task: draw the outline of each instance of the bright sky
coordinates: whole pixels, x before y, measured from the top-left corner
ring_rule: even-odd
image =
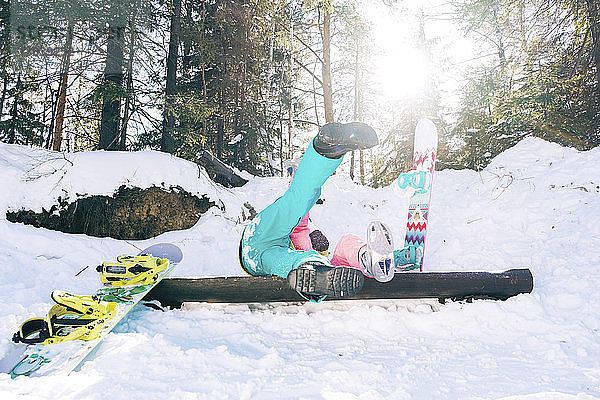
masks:
[[[419,96],[425,89],[429,80],[436,79],[442,92],[442,101],[450,108],[454,107],[458,99],[459,84],[463,71],[469,66],[465,61],[473,59],[476,52],[476,45],[471,39],[465,38],[456,23],[451,18],[452,6],[443,0],[433,0],[425,2],[414,0],[399,1],[395,9],[385,6],[378,2],[364,2],[363,13],[371,22],[375,46],[375,81],[380,91],[388,101],[408,101]],[[425,17],[425,36],[427,40],[439,39],[434,48],[438,52],[433,59],[429,60],[424,51],[418,47],[419,17],[422,13]]]
[[[427,61],[422,51],[416,45],[417,19],[399,11],[390,12],[389,8],[381,6],[375,7],[371,6],[366,8],[367,17],[373,21],[372,25],[375,47],[375,80],[379,89],[389,100],[406,100],[414,97],[424,90],[428,76],[427,69]]]

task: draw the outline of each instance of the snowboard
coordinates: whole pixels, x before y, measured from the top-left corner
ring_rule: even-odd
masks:
[[[408,214],[404,244],[404,249],[394,251],[394,261],[396,272],[400,272],[418,269],[422,271],[425,250],[427,227],[429,216],[431,194],[438,142],[437,130],[433,122],[427,119],[421,119],[416,126],[414,142],[413,161],[413,168],[410,174],[413,180],[417,177],[419,188],[414,192],[409,201]],[[403,184],[402,174],[397,181],[398,186]],[[405,253],[413,251],[413,254]],[[413,262],[407,261],[411,258]]]
[[[137,255],[148,255],[170,260],[167,268],[159,273],[152,283],[123,286],[114,286],[107,284],[99,288],[94,295],[102,301],[116,303],[116,311],[113,317],[103,322],[97,338],[88,341],[82,340],[72,340],[46,345],[40,343],[32,344],[17,344],[15,349],[0,361],[0,371],[9,373],[13,379],[22,376],[45,376],[57,373],[69,373],[78,368],[100,343],[103,339],[136,304],[155,286],[176,267],[183,257],[183,253],[177,246],[167,243],[158,243],[143,250]]]

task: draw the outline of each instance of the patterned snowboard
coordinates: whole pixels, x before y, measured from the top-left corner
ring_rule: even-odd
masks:
[[[139,253],[151,255],[156,257],[169,259],[169,264],[166,270],[161,272],[153,284],[115,287],[105,285],[98,289],[95,294],[100,300],[119,303],[116,315],[102,326],[99,336],[91,341],[73,340],[50,345],[36,344],[20,344],[15,346],[16,348],[0,361],[0,372],[10,373],[13,379],[20,376],[44,376],[59,373],[69,373],[79,367],[102,340],[135,305],[157,284],[174,269],[183,257],[181,250],[175,245],[167,243],[160,243],[149,247]]]
[[[418,123],[415,132],[413,162],[413,171],[422,171],[428,173],[428,184],[424,189],[416,191],[410,198],[406,231],[404,246],[415,246],[420,259],[418,262],[411,264],[404,264],[400,261],[397,253],[402,250],[395,250],[395,260],[396,272],[418,269],[422,271],[426,240],[427,226],[429,214],[430,203],[438,141],[438,137],[437,130],[433,122],[427,119],[421,119]]]

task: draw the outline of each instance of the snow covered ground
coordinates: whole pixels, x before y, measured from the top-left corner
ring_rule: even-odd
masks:
[[[531,137],[498,156],[484,172],[444,170],[436,174],[425,269],[429,271],[496,271],[529,266],[534,275],[534,292],[504,301],[452,302],[442,305],[433,300],[415,301],[332,302],[320,304],[222,305],[188,304],[182,309],[160,312],[140,305],[103,341],[96,354],[72,375],[11,380],[7,375],[0,376],[0,399],[135,399],[511,399],[600,399],[600,183],[600,147],[584,153]],[[81,269],[158,242],[172,242],[182,247],[185,257],[174,273],[175,277],[243,275],[237,261],[237,245],[243,226],[238,222],[246,200],[259,211],[287,188],[284,178],[254,178],[242,188],[227,190],[210,182],[193,164],[156,152],[124,153],[93,152],[65,154],[0,143],[0,359],[12,348],[11,336],[26,318],[45,315],[51,304],[49,294],[54,288],[87,295],[98,286],[91,267],[77,277]],[[193,228],[138,242],[65,234],[6,221],[6,210],[49,208],[59,196],[73,200],[82,194],[110,194],[122,184],[141,187],[178,185],[189,191],[220,200],[226,210],[210,209]],[[390,187],[377,190],[355,185],[339,174],[328,180],[323,191],[324,204],[315,206],[311,215],[334,245],[344,231],[363,235],[368,221],[379,218],[391,224],[397,242],[402,240],[406,212]]]

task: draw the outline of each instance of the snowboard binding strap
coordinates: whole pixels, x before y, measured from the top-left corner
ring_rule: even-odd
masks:
[[[54,291],[51,297],[58,303],[51,307],[46,317],[39,317],[26,320],[21,326],[18,332],[13,335],[13,342],[18,343],[32,344],[41,343],[45,345],[54,344],[76,339],[91,340],[98,337],[100,329],[106,321],[110,320],[116,315],[118,307],[117,303],[94,300],[92,296],[79,296],[60,291]]]
[[[51,298],[58,304],[64,307],[69,311],[75,312],[86,316],[90,318],[97,319],[106,314],[106,307],[104,303],[99,301],[99,300],[96,296],[84,295],[75,295],[62,291],[56,290],[51,293]]]
[[[408,271],[421,268],[422,257],[423,251],[421,246],[411,245],[405,247],[402,249],[394,251],[394,263],[397,271]]]
[[[400,189],[406,189],[409,187],[415,189],[416,191],[415,193],[425,192],[430,189],[431,185],[431,173],[427,171],[419,170],[400,174],[397,180],[397,184]]]
[[[169,260],[147,255],[142,255],[138,256],[118,256],[116,262],[105,261],[95,269],[99,272],[101,282],[113,286],[142,285],[152,284],[159,273],[167,268],[169,264]]]

